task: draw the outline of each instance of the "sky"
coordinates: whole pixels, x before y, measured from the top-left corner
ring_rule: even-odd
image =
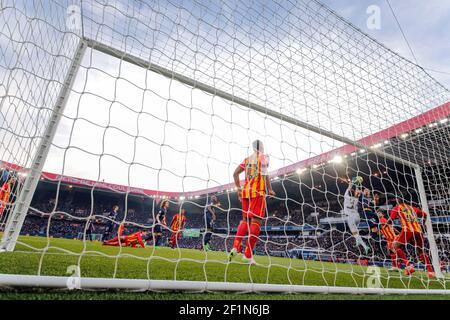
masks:
[[[369,35],[404,57],[414,62],[416,62],[447,88],[450,88],[450,1],[444,0],[390,0],[390,4],[412,50],[413,54],[405,41],[386,0],[321,0],[321,2],[328,6],[344,18]],[[368,27],[367,21],[373,11],[367,12],[368,8],[374,5],[380,7],[380,28]]]
[[[84,29],[89,37],[150,62],[320,128],[356,140],[419,114],[448,100],[448,93],[413,64],[372,41],[312,1],[283,2],[234,0],[225,2],[209,1],[177,1],[93,0],[84,2]],[[339,147],[342,143],[271,117],[88,48],[83,59],[45,165],[45,171],[112,183],[165,191],[194,191],[231,182],[234,169],[251,151],[251,142],[257,138],[263,141],[270,159],[270,171],[283,167]],[[0,20],[0,40],[1,46],[0,76],[7,85],[0,85],[0,97],[4,96],[0,120],[5,131],[0,132],[1,158],[17,163],[27,163],[32,157],[31,147],[38,139],[26,140],[26,136],[37,137],[56,97],[57,90],[48,90],[63,80],[80,30],[71,30],[64,20],[74,16],[66,8],[79,1],[43,2],[41,6],[17,9],[21,2],[7,2],[10,6]],[[391,3],[419,64],[445,72],[449,63],[448,18],[448,1],[411,1]],[[324,1],[337,13],[371,36],[408,59],[414,61],[385,1]],[[380,8],[380,29],[368,29],[366,8],[376,5]],[[449,75],[428,71],[436,79],[448,87]],[[26,19],[35,14],[41,19]]]

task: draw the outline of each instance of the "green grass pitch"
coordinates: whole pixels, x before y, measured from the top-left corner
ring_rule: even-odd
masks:
[[[104,277],[154,279],[244,282],[309,285],[365,287],[370,276],[366,267],[355,265],[262,256],[256,256],[257,266],[250,266],[240,262],[240,255],[231,263],[227,263],[227,255],[222,252],[207,252],[191,249],[172,249],[164,247],[130,248],[104,247],[100,242],[84,242],[77,240],[22,236],[14,253],[0,253],[0,273],[11,274],[45,275],[68,276],[67,269],[70,265],[80,265],[82,277]],[[35,299],[206,299],[393,299],[435,298],[446,299],[450,297],[433,295],[423,296],[394,296],[303,294],[236,294],[214,293],[157,293],[153,292],[141,293],[107,291],[103,292],[68,291],[37,289],[24,289],[18,290],[0,289],[0,299],[18,298]],[[416,272],[412,277],[406,277],[400,272],[391,272],[381,268],[381,284],[387,288],[406,288],[445,289],[450,287],[450,277],[440,281],[428,279],[424,272]]]

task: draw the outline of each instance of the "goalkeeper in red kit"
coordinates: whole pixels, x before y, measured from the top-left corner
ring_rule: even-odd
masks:
[[[182,234],[182,229],[183,229],[186,222],[185,209],[181,209],[179,213],[173,216],[170,226],[171,234],[171,236],[169,240],[169,244],[171,248],[173,248],[177,247],[178,243],[178,239],[181,238]]]
[[[103,242],[103,245],[110,246],[121,246],[137,248],[139,246],[143,248],[145,248],[145,243],[144,241],[146,237],[149,233],[149,231],[139,231],[129,235],[117,237],[113,239],[109,240]]]
[[[117,232],[117,236],[109,240],[106,240],[102,242],[104,243],[108,241],[111,241],[113,243],[119,241],[121,239],[124,232],[125,230],[126,232],[125,223],[121,223],[118,228]]]
[[[424,249],[424,241],[422,227],[419,221],[418,217],[426,217],[426,213],[420,209],[407,204],[396,199],[397,205],[391,210],[390,217],[390,221],[399,218],[402,227],[402,231],[395,238],[393,245],[393,249],[396,250],[400,247],[409,244],[413,245],[421,260],[425,265],[428,272],[428,277],[434,278],[435,274],[428,255]],[[411,264],[406,266],[405,272],[407,276],[415,272],[414,268]]]
[[[272,189],[268,173],[269,158],[264,153],[263,143],[259,140],[257,140],[252,143],[254,153],[246,158],[235,170],[233,176],[235,184],[238,189],[238,197],[242,204],[242,213],[243,217],[238,227],[232,249],[229,254],[229,261],[231,261],[238,252],[242,244],[243,237],[249,236],[244,254],[243,260],[251,264],[255,264],[253,253],[258,237],[260,233],[261,223],[265,216],[266,206],[266,195],[275,196],[275,192]],[[239,176],[243,171],[245,174],[245,180],[244,185],[241,189]]]

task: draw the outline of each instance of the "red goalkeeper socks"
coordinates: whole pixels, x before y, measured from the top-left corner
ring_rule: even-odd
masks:
[[[425,253],[421,253],[420,256],[421,261],[425,264],[428,272],[432,272],[434,271],[429,259],[428,255]]]
[[[239,225],[237,231],[233,246],[233,248],[234,248],[239,251],[243,238],[247,235],[248,231],[248,223],[246,220],[242,220]]]
[[[258,237],[260,233],[260,224],[258,223],[253,222],[250,226],[250,233],[249,238],[246,249],[244,254],[246,258],[250,259],[253,255],[253,250],[256,244]]]
[[[399,259],[400,257],[400,264],[398,264],[399,266],[400,267],[402,263],[406,266],[410,265],[409,264],[409,262],[404,251],[400,248],[399,247],[396,251],[396,255]]]
[[[394,268],[398,268],[400,267],[398,262],[398,258],[396,254],[392,253],[390,255],[392,263],[392,265]]]

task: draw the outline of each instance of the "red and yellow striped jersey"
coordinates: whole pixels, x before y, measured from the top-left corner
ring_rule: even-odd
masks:
[[[143,241],[142,237],[142,233],[139,231],[132,234],[131,235],[125,236],[125,241],[124,241],[126,246],[132,246],[134,247],[138,245],[136,244],[140,244],[143,248],[145,247],[145,243]]]
[[[7,182],[5,182],[0,190],[0,201],[4,203],[2,204],[6,204],[9,200],[11,192],[11,184]]]
[[[269,163],[268,157],[266,155],[257,152],[252,155],[244,160],[240,165],[241,168],[244,169],[245,175],[245,181],[242,192],[242,198],[254,198],[258,196],[264,196],[266,192],[265,176],[268,174],[267,170]]]
[[[180,231],[183,227],[186,221],[186,217],[180,213],[174,215],[171,222],[170,228],[173,232]]]
[[[380,228],[380,232],[387,241],[390,242],[394,241],[397,234],[393,226],[392,225],[387,223],[387,219],[383,218],[380,218],[380,224],[381,224]]]
[[[394,207],[391,212],[390,216],[392,220],[396,219],[398,217],[400,220],[403,230],[407,232],[413,232],[422,233],[422,229],[417,217],[423,217],[427,214],[418,208],[403,203]]]

